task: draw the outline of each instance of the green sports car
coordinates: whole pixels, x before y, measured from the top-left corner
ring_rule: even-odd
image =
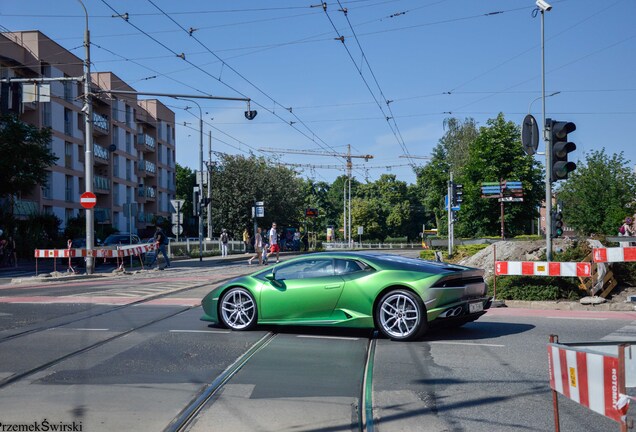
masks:
[[[233,330],[248,330],[257,324],[276,324],[370,328],[378,328],[386,337],[396,340],[412,340],[421,337],[432,324],[444,323],[457,326],[473,321],[485,313],[491,302],[481,270],[445,263],[428,261],[386,254],[361,252],[312,253],[232,280],[216,288],[203,298],[202,306],[205,313],[202,320],[218,323]]]

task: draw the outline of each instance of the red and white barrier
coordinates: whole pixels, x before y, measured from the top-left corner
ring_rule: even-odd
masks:
[[[591,263],[587,262],[560,262],[510,261],[495,261],[495,274],[498,276],[508,275],[531,276],[554,276],[591,277]]]
[[[125,257],[133,255],[139,255],[155,249],[154,243],[148,243],[150,244],[123,246],[121,246],[116,249],[94,249],[90,251],[91,253],[86,249],[36,249],[34,253],[34,258],[65,258],[86,257],[90,256],[98,258],[108,258]]]
[[[611,347],[606,344],[559,344],[557,336],[551,334],[548,346],[548,361],[550,386],[553,391],[553,399],[555,419],[555,430],[559,430],[559,414],[557,393],[619,423],[623,432],[627,430],[626,420],[630,397],[626,395],[626,352],[632,348],[627,344],[619,344]]]
[[[594,262],[600,263],[609,262],[631,262],[636,261],[636,247],[627,247],[623,248],[617,247],[612,248],[593,248],[593,258]]]

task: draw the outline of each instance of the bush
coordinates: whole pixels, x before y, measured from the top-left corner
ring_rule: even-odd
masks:
[[[536,301],[577,300],[586,294],[578,289],[578,279],[572,278],[538,277],[520,276],[497,277],[496,298],[503,300],[515,300]],[[493,284],[491,280],[489,284],[489,294],[494,295]]]

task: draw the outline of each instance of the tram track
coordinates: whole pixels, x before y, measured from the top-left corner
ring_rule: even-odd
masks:
[[[92,314],[84,315],[51,325],[45,325],[8,335],[0,338],[0,344],[18,338],[50,330],[54,328],[61,327],[84,320],[102,316],[127,308],[150,302],[162,298],[208,286],[210,283],[206,282],[165,292],[153,294],[138,300],[133,301],[127,304],[114,306],[107,310]],[[237,276],[230,276],[214,282],[214,285],[221,284]],[[58,319],[58,317],[54,317],[41,322],[46,323]],[[83,311],[74,314],[83,314]]]
[[[253,345],[239,358],[209,384],[203,387],[191,401],[178,414],[163,431],[168,432],[186,432],[197,421],[198,415],[213,405],[217,397],[226,385],[231,383],[234,376],[242,369],[247,366],[257,353],[265,349],[279,334],[273,332],[269,332]],[[358,423],[356,430],[360,432],[373,432],[375,428],[373,417],[372,377],[373,371],[373,362],[378,332],[374,332],[372,337],[368,341],[366,352],[362,383],[358,393],[357,414]]]

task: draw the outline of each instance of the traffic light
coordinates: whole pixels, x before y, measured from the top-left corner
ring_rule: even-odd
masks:
[[[546,122],[549,129],[549,134],[552,151],[551,153],[552,159],[551,182],[567,179],[569,173],[576,169],[576,163],[568,161],[568,154],[576,149],[575,143],[568,141],[568,134],[576,130],[576,125],[571,122],[555,121],[547,118]]]
[[[193,187],[193,196],[192,200],[193,206],[193,216],[198,217],[200,212],[200,206],[196,204],[199,203],[199,188],[200,187],[197,186]]]
[[[563,216],[561,211],[553,211],[552,214],[552,237],[555,238],[561,237],[563,234]]]
[[[210,198],[204,197],[203,197],[200,204],[202,208],[204,208],[208,206],[211,200]]]
[[[456,207],[460,205],[463,201],[463,185],[461,184],[457,184],[453,182],[451,185],[452,191],[452,207]]]

